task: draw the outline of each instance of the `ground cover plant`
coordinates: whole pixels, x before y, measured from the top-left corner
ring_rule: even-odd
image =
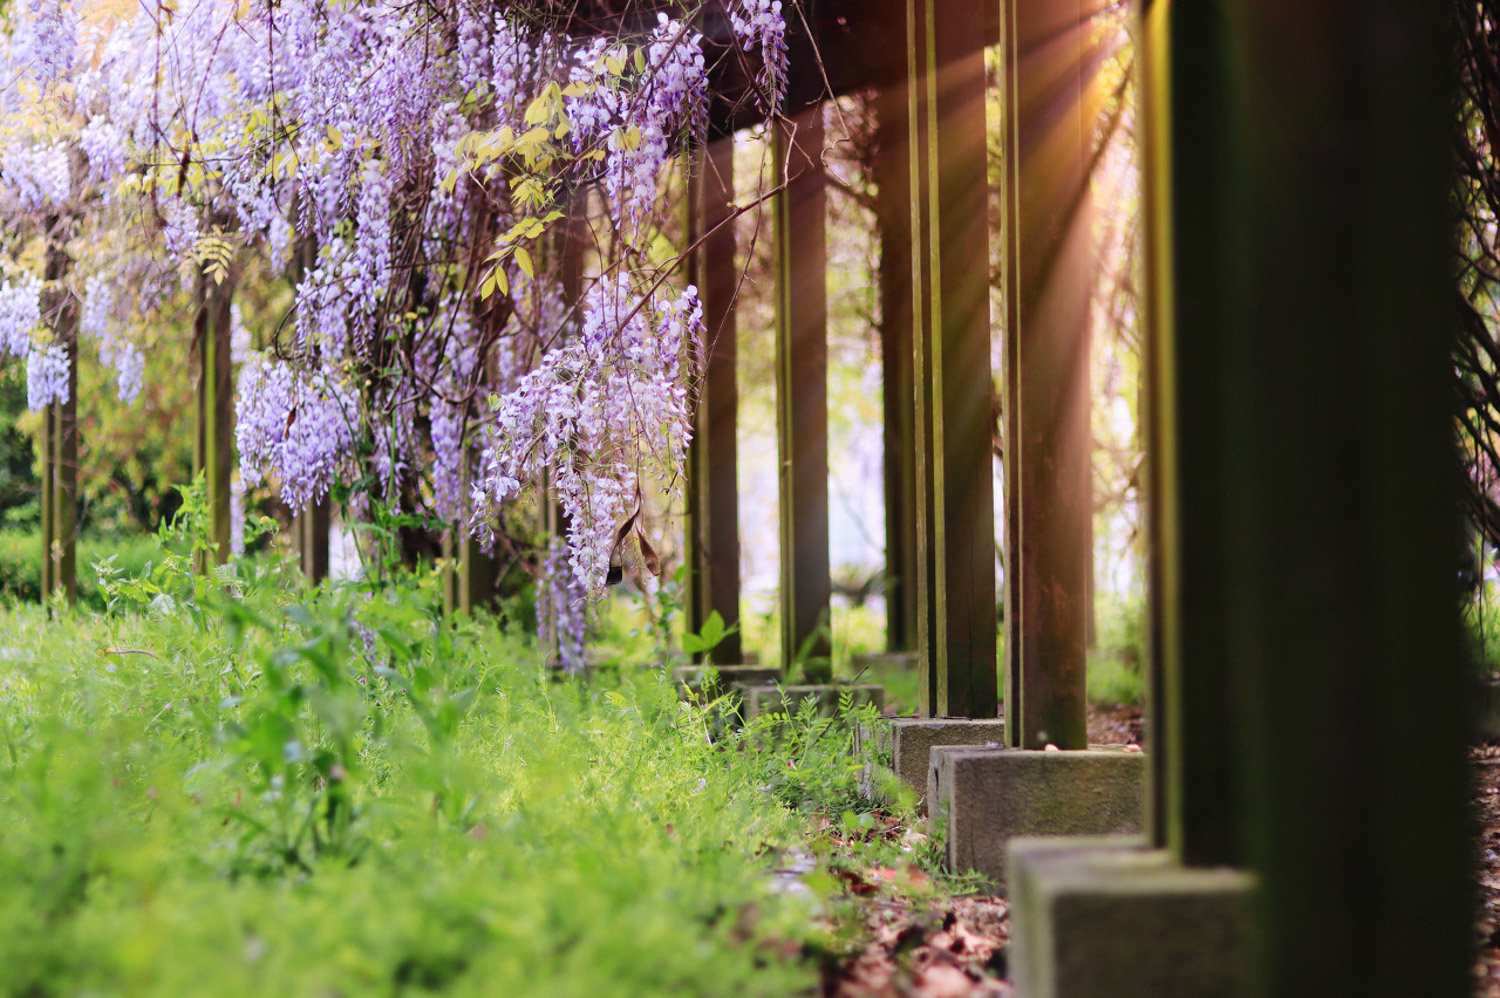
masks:
[[[194,572],[194,554],[207,540],[169,536],[144,575],[101,569],[107,614],[31,605],[2,611],[0,630],[0,988],[11,994],[185,994],[212,984],[215,994],[381,994],[434,990],[462,994],[787,994],[816,988],[820,971],[851,947],[852,900],[877,890],[932,895],[934,846],[907,826],[908,812],[872,814],[854,790],[862,763],[851,755],[855,717],[772,716],[741,731],[723,722],[729,701],[685,704],[661,671],[631,670],[605,688],[553,681],[529,636],[500,617],[444,620],[435,576],[307,588],[292,565],[274,558],[242,560],[207,576]]]

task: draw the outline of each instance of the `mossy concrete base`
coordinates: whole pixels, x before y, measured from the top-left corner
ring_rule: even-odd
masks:
[[[954,872],[974,871],[985,877],[999,894],[1007,890],[1006,849],[1010,839],[1026,836],[1089,836],[1139,833],[1143,824],[1146,768],[1144,754],[1121,746],[1096,746],[1086,750],[1060,751],[935,746],[931,748],[927,800],[934,815],[946,817],[947,863]]]
[[[813,699],[817,704],[818,713],[826,715],[831,714],[837,709],[842,694],[849,692],[855,705],[872,704],[883,711],[885,699],[883,686],[871,684],[844,685],[840,684],[814,685],[768,686],[745,686],[742,716],[747,721],[762,715],[777,712],[796,713],[802,700]]]
[[[783,678],[779,668],[745,664],[741,665],[703,666],[679,666],[673,670],[674,679],[678,685],[694,695],[704,690],[704,676],[712,668],[717,676],[717,692],[722,693],[743,687],[758,685],[773,685]]]
[[[903,783],[917,794],[919,809],[925,812],[932,747],[938,746],[999,747],[1004,743],[1004,720],[1000,719],[896,717],[882,720],[874,731],[860,730],[860,744],[868,742],[877,754],[889,760],[889,767]],[[872,775],[867,772],[863,787],[865,796],[873,797],[877,791]]]
[[[1010,976],[1019,998],[1238,998],[1249,995],[1247,966],[1252,875],[1233,869],[1192,869],[1179,866],[1164,851],[1144,849],[1139,839],[1127,838],[1016,838],[1010,842],[1011,921]]]
[[[919,659],[916,652],[879,652],[877,653],[861,653],[852,655],[850,660],[852,668],[856,674],[868,669],[883,669],[915,671]]]

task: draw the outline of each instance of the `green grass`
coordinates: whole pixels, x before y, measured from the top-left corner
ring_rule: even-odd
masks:
[[[861,809],[849,718],[777,717],[738,733],[725,727],[716,706],[684,706],[661,672],[627,668],[608,689],[549,682],[527,637],[490,621],[441,620],[436,576],[407,579],[384,589],[338,584],[310,594],[285,561],[244,561],[208,579],[191,574],[189,555],[157,551],[150,572],[106,578],[100,593],[110,613],[22,606],[0,610],[0,993],[38,995],[317,994],[782,995],[814,987],[820,934],[812,913],[838,908],[835,878],[814,872],[812,894],[773,890],[788,850],[805,846],[808,813],[855,822]],[[912,861],[874,844],[870,865]]]

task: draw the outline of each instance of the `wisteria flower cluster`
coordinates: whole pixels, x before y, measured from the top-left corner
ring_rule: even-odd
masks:
[[[347,468],[358,419],[358,404],[352,393],[327,373],[304,374],[283,361],[264,359],[250,361],[241,371],[236,439],[246,485],[253,485],[270,475],[279,480],[281,496],[295,512],[322,500]]]
[[[538,633],[543,635],[547,644],[556,648],[564,671],[570,675],[581,675],[585,666],[585,641],[587,636],[588,616],[587,590],[581,585],[572,570],[566,544],[562,538],[550,538],[539,582],[536,606]]]
[[[53,342],[34,346],[27,355],[27,383],[28,409],[41,410],[54,403],[67,403],[70,398],[70,371],[69,354],[62,344]]]
[[[63,346],[41,330],[41,281],[33,275],[24,274],[18,278],[0,285],[0,352],[26,358],[28,408],[39,411],[54,402],[66,402],[70,397],[69,381],[70,377],[69,354]]]
[[[41,282],[33,275],[23,274],[20,278],[0,284],[0,350],[19,357],[25,357],[32,347],[32,333],[41,322],[41,306],[40,302]]]
[[[769,114],[779,113],[784,99],[788,73],[788,53],[786,41],[787,24],[784,16],[782,0],[740,0],[729,10],[732,28],[744,51],[757,51],[762,59],[756,78],[758,104]]]
[[[579,151],[603,135],[606,152],[604,178],[606,195],[616,224],[633,232],[656,204],[660,174],[669,157],[674,137],[701,141],[707,131],[707,81],[701,35],[686,24],[661,13],[640,60],[645,68],[631,75],[631,57],[627,45],[600,38],[576,50],[570,82],[583,93],[566,101],[574,148]]]
[[[445,522],[484,532],[519,492],[545,478],[568,516],[566,544],[548,552],[560,613],[600,587],[648,478],[671,484],[681,472],[691,424],[686,385],[695,373],[702,320],[695,290],[671,286],[644,253],[667,211],[661,179],[680,150],[706,137],[709,103],[703,40],[690,19],[661,14],[632,33],[604,33],[541,2],[396,5],[366,0],[184,0],[174,5],[97,5],[79,17],[71,0],[19,0],[0,15],[0,74],[27,82],[0,94],[0,214],[64,217],[56,232],[108,232],[108,251],[86,246],[57,287],[79,298],[80,342],[95,342],[125,401],[140,395],[145,356],[127,334],[208,285],[228,289],[251,256],[296,288],[291,321],[236,336],[238,450],[244,487],[270,481],[294,510],[321,499],[338,483],[379,483],[350,502],[416,503]],[[71,359],[42,327],[40,279],[25,276],[9,243],[0,243],[0,349],[27,358],[35,400],[55,400]],[[761,102],[774,110],[786,88],[786,26],[779,1],[733,0],[731,18],[740,45],[761,55]],[[597,195],[604,203],[588,276],[562,280],[558,234],[570,212],[590,211]]]
[[[145,364],[145,355],[139,347],[125,338],[115,321],[115,295],[111,284],[100,275],[93,275],[88,279],[79,324],[79,334],[97,341],[100,361],[115,371],[119,400],[132,405],[142,390]]]
[[[5,149],[0,155],[0,172],[22,211],[33,211],[65,205],[71,193],[70,165],[66,145],[55,143],[15,144]]]
[[[689,287],[677,300],[661,301],[633,294],[624,277],[599,282],[588,295],[579,338],[547,352],[537,368],[522,378],[516,389],[496,399],[494,423],[487,435],[474,497],[479,517],[517,495],[525,483],[550,470],[559,503],[569,522],[570,565],[577,579],[590,591],[603,587],[617,543],[617,531],[640,502],[641,472],[648,467],[658,472],[682,467],[691,433],[691,416],[680,375],[684,350],[695,350],[702,333],[702,314],[695,288]],[[642,440],[651,442],[643,454],[640,449]]]

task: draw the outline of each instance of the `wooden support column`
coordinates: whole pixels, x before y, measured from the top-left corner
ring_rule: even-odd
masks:
[[[776,372],[780,513],[781,648],[783,667],[789,671],[801,660],[811,681],[831,677],[827,400],[825,193],[822,160],[824,136],[821,104],[776,123],[774,149],[779,181],[787,186],[776,198]]]
[[[44,412],[42,489],[43,563],[42,594],[45,599],[60,591],[69,604],[77,601],[76,545],[78,501],[77,351],[79,314],[77,304],[63,284],[72,262],[58,233],[65,221],[55,215],[47,219],[49,239],[45,268],[46,288],[42,311],[51,327],[55,342],[64,350],[68,358],[67,401],[49,403]]]
[[[909,88],[904,74],[881,83],[877,99],[877,147],[874,171],[877,222],[880,235],[880,279],[883,428],[883,473],[885,508],[885,595],[887,611],[887,648],[892,651],[914,650],[917,636],[915,433],[912,324],[912,205]],[[895,7],[888,16],[897,39],[905,43],[905,7]]]
[[[1188,863],[1242,862],[1256,874],[1257,994],[1468,995],[1473,954],[1463,688],[1454,556],[1459,536],[1451,358],[1454,328],[1447,134],[1452,125],[1443,6],[1417,0],[1186,3],[1154,0],[1145,13],[1151,351],[1153,661],[1165,772],[1157,790],[1165,840]]]
[[[55,406],[50,404],[42,410],[42,426],[40,442],[41,537],[41,597],[44,601],[50,597],[56,587],[54,544],[56,538],[55,515],[55,470],[56,464],[55,441],[57,436]]]
[[[195,454],[195,471],[204,473],[207,490],[209,536],[214,564],[224,564],[230,556],[230,508],[234,410],[231,365],[231,308],[234,286],[232,277],[219,283],[204,275],[199,278],[199,307],[195,321],[195,341],[198,364],[197,376],[198,414]]]
[[[983,5],[979,0],[908,0],[912,196],[914,392],[917,552],[917,627],[922,713],[935,716],[994,717],[998,707],[992,466],[992,387],[989,361],[988,254],[985,83],[982,37]]]
[[[1084,57],[1095,0],[1006,0],[1002,9],[1006,323],[1005,430],[1006,592],[1006,709],[1008,741],[1019,748],[1086,748],[1086,629],[1092,509],[1089,330],[1094,268],[1089,216],[1087,147],[1092,122]]]
[[[318,584],[328,576],[330,561],[329,534],[333,501],[331,497],[326,497],[319,502],[300,511],[294,519],[293,527],[298,547],[301,570],[311,583]],[[317,256],[317,241],[310,237],[302,237],[296,243],[288,276],[293,288],[297,287],[308,273],[315,267]]]
[[[326,579],[329,573],[330,551],[330,526],[332,503],[331,498],[326,498],[303,509],[296,518],[301,568],[310,583],[317,584]]]
[[[1145,12],[1139,53],[1142,186],[1146,240],[1145,342],[1147,458],[1149,693],[1153,840],[1189,866],[1242,864],[1233,726],[1234,695],[1228,641],[1228,586],[1223,563],[1231,456],[1226,446],[1226,421],[1218,403],[1223,387],[1210,373],[1223,367],[1225,343],[1216,332],[1224,321],[1233,262],[1223,250],[1230,130],[1224,85],[1223,16],[1217,5],[1184,5],[1167,16],[1172,5],[1156,2]]]
[[[690,178],[688,240],[704,242],[692,255],[692,269],[705,316],[704,369],[695,409],[695,430],[690,449],[687,482],[687,549],[689,562],[688,629],[699,633],[711,612],[717,610],[727,627],[740,622],[739,534],[738,530],[736,336],[735,302],[739,273],[735,260],[736,242],[732,218],[734,138],[730,135],[714,140],[694,156]],[[719,665],[743,662],[741,635],[737,629],[722,640],[706,657]]]
[[[458,564],[454,580],[456,593],[452,603],[459,612],[470,616],[478,608],[494,608],[499,578],[499,563],[480,539],[472,536],[465,516],[456,527],[456,539],[449,542],[452,551],[456,552]],[[472,463],[465,459],[462,466],[461,481],[461,495],[465,497],[465,504],[472,489]],[[472,423],[469,432],[475,431]],[[493,364],[493,358],[487,362]]]

